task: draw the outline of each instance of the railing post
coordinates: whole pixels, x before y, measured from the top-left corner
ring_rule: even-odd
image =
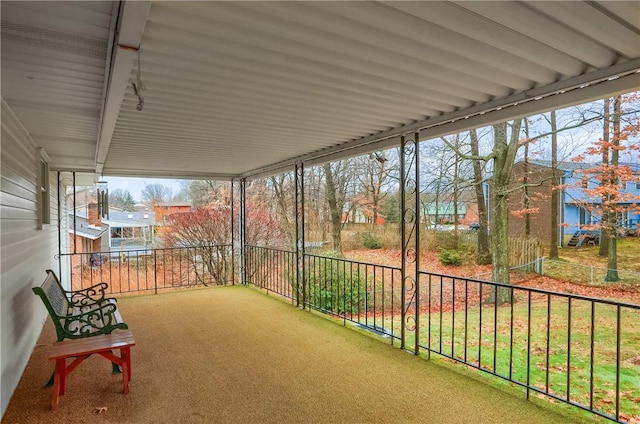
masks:
[[[154,263],[154,294],[157,294],[158,292],[157,279],[158,279],[157,270],[157,249],[154,249],[153,251]]]

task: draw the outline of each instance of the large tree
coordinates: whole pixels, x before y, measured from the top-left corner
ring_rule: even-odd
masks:
[[[135,211],[135,202],[132,195],[128,190],[124,189],[114,189],[109,195],[109,205],[121,209],[124,211]]]
[[[478,236],[478,245],[477,262],[480,264],[491,264],[491,252],[489,248],[489,235],[488,216],[487,205],[484,188],[485,178],[484,180],[483,166],[486,161],[477,160],[473,160],[473,180],[478,212],[479,225]],[[469,131],[471,143],[470,142],[471,157],[480,158],[479,141],[477,130],[473,129]]]
[[[193,253],[187,257],[199,281],[207,282],[210,275],[212,280],[220,284],[229,280],[230,263],[233,259],[230,247],[232,240],[231,222],[232,210],[229,205],[219,205],[198,208],[193,211],[171,215],[162,237],[165,246],[170,247],[193,248],[185,251]],[[251,202],[246,205],[246,242],[250,245],[264,247],[282,248],[286,247],[286,236],[282,227],[268,211],[255,207]]]
[[[155,184],[146,184],[142,191],[142,202],[148,206],[152,208],[159,204],[165,203],[171,200],[172,192],[171,188],[168,187],[161,184],[153,183]]]
[[[558,167],[558,141],[556,111],[552,111],[550,114],[549,121],[551,128],[551,165],[553,174],[553,178],[551,190],[551,210],[550,229],[549,254],[549,259],[559,259],[558,251],[559,237],[559,217],[560,213],[559,208],[560,196],[559,189],[560,191],[561,176]]]
[[[583,155],[575,159],[580,162],[588,162],[587,158],[592,155],[602,162],[580,170],[581,177],[578,186],[582,191],[582,198],[574,201],[582,208],[588,211],[595,220],[589,227],[601,229],[601,239],[606,243],[607,269],[605,281],[617,281],[619,278],[617,266],[617,239],[620,231],[625,232],[627,226],[624,220],[628,215],[640,213],[640,197],[635,190],[628,188],[640,183],[640,171],[637,164],[640,160],[640,144],[638,137],[640,130],[639,104],[638,93],[632,93],[625,96],[618,96],[612,100],[605,100],[604,129],[603,136]],[[628,163],[620,161],[621,153],[628,157]],[[612,106],[614,110],[608,110]]]
[[[493,159],[492,172],[491,211],[491,253],[493,265],[492,272],[492,281],[504,283],[510,283],[509,271],[510,267],[508,229],[509,231],[509,216],[510,212],[508,202],[510,179],[517,152],[520,146],[522,119],[516,119],[510,123],[504,122],[493,125],[494,139],[492,158]],[[499,290],[494,300],[499,303],[507,302],[510,297],[510,290]]]
[[[382,209],[382,205],[384,200],[387,195],[387,189],[393,181],[392,175],[397,175],[399,169],[399,165],[396,159],[397,155],[388,156],[383,152],[376,152],[369,155],[361,156],[355,159],[357,168],[356,177],[360,194],[357,198],[359,206],[365,210],[367,214],[371,219],[371,227],[375,226]]]
[[[295,184],[292,172],[287,173],[282,173],[269,177],[268,182],[274,198],[277,215],[282,226],[287,235],[290,247],[295,247],[296,234],[295,209]]]

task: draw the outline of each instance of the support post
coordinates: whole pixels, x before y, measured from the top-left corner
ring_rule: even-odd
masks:
[[[415,133],[413,141],[402,135],[401,142],[400,169],[401,210],[402,214],[401,225],[402,258],[401,271],[401,287],[402,291],[401,304],[402,311],[401,332],[401,349],[412,349],[415,354],[419,354],[419,309],[417,304],[419,296],[419,232],[420,218],[418,149],[419,133]],[[414,339],[413,346],[407,346],[408,331],[414,333]]]
[[[304,165],[301,163],[295,165],[295,205],[296,209],[295,213],[296,231],[296,262],[297,266],[296,279],[296,306],[300,306],[304,309],[306,306],[306,294],[304,250],[305,250],[304,223]]]
[[[230,182],[230,209],[231,241],[231,265],[232,281],[232,285],[235,285],[236,279],[235,268],[236,258],[235,251],[236,253],[235,244],[236,240],[235,229],[235,208],[234,210],[235,203],[234,192],[235,186],[233,178]]]
[[[247,284],[246,265],[246,179],[240,179],[239,184],[240,197],[239,212],[239,275],[241,284]]]

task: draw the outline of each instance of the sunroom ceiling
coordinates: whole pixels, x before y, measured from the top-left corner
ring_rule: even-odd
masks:
[[[74,69],[62,74],[66,84],[60,98],[30,93],[20,71],[28,61],[49,69],[60,57],[42,50],[21,54],[24,40],[14,37],[5,41],[5,22],[14,24],[15,8],[42,8],[42,14],[58,14],[57,8],[88,8],[87,3],[33,3],[28,6],[2,1],[2,94],[37,143],[41,140],[58,169],[88,169],[107,175],[226,178],[272,172],[302,160],[312,162],[393,145],[401,134],[421,130],[424,138],[635,89],[640,86],[640,2],[161,2],[116,4],[119,34],[112,40],[103,21],[102,32],[85,35],[114,48],[112,57],[105,52],[108,85],[103,101],[100,75],[97,69],[90,78]],[[69,121],[60,122],[42,105],[68,99]],[[79,20],[77,27],[67,27],[70,38],[94,24],[94,14],[65,14]],[[45,90],[58,83],[43,70],[41,84]],[[50,21],[34,18],[28,25],[49,30]],[[142,111],[131,82],[141,83]],[[109,3],[98,3],[102,14],[111,9]],[[5,91],[5,72],[9,72],[11,87]],[[89,144],[93,148],[91,161],[84,150]],[[11,62],[5,64],[5,50],[11,53]],[[83,150],[69,151],[72,141]]]

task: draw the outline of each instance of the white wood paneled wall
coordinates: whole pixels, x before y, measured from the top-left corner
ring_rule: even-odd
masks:
[[[21,123],[6,102],[2,98],[1,121],[0,208],[0,315],[1,375],[0,404],[3,415],[39,337],[47,314],[40,300],[33,293],[31,288],[44,280],[46,268],[59,269],[54,257],[58,250],[58,225],[57,176],[52,172],[50,176],[50,193],[51,223],[39,229],[38,200],[39,196],[38,171],[40,164],[40,153]]]

